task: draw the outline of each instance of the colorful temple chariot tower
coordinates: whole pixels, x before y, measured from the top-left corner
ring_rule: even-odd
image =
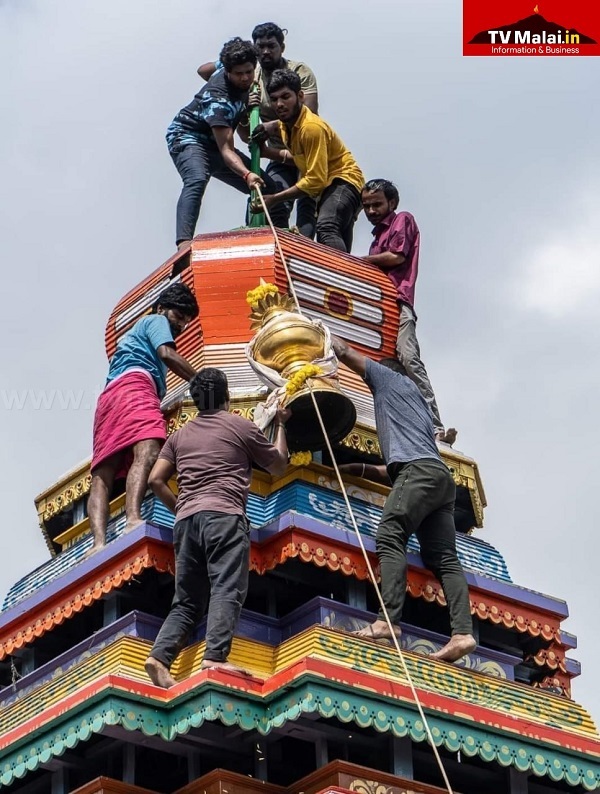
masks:
[[[172,515],[149,493],[143,504],[145,524],[124,535],[124,486],[117,487],[111,501],[108,546],[91,557],[86,503],[90,480],[88,460],[38,496],[36,505],[51,559],[12,586],[0,612],[0,790],[24,794],[172,794],[205,794],[357,792],[364,794],[443,794],[446,789],[396,650],[349,633],[373,620],[377,600],[327,451],[278,478],[255,470],[248,509],[252,530],[250,590],[232,648],[231,662],[253,672],[249,677],[218,670],[199,671],[204,629],[202,625],[172,666],[177,685],[169,691],[152,686],[142,666],[173,596]],[[571,698],[571,682],[581,669],[567,654],[577,641],[561,627],[568,614],[565,602],[513,582],[501,554],[480,536],[486,500],[476,461],[444,444],[441,453],[458,485],[456,518],[459,554],[467,575],[478,643],[474,653],[452,666],[427,657],[446,642],[449,629],[444,593],[420,560],[416,541],[410,546],[408,591],[401,642],[405,660],[455,794],[546,794],[600,789],[600,737],[588,713]],[[264,227],[198,237],[123,298],[112,313],[106,329],[106,353],[111,356],[118,340],[151,306],[161,290],[177,279],[191,286],[202,310],[178,341],[178,350],[197,368],[216,365],[228,374],[234,411],[250,418],[267,393],[246,359],[245,346],[252,336],[245,294],[263,279],[286,293],[290,287],[272,233]],[[373,359],[393,355],[398,320],[394,289],[386,276],[357,259],[283,231],[279,238],[301,308]],[[333,447],[337,462],[381,462],[370,395],[362,380],[342,367],[339,384],[356,408],[356,425]],[[376,565],[374,536],[387,488],[360,478],[347,479],[348,496],[367,552]],[[174,431],[196,414],[182,384],[173,377],[168,382],[169,427]]]

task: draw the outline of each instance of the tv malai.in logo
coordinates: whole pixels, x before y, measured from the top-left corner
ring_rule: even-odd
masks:
[[[569,25],[560,24],[542,13],[543,7],[541,0],[532,9],[532,13],[507,23],[506,17],[513,8],[516,13],[525,3],[494,2],[483,4],[477,0],[463,0],[463,55],[520,56],[565,56],[600,55],[600,24],[593,18],[597,13],[597,5],[591,2],[585,13],[577,10],[578,2],[559,4],[554,0],[547,0],[553,17],[557,13],[562,13]],[[564,4],[564,9],[556,7]]]

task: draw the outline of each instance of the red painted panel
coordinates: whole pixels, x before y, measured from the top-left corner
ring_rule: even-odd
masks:
[[[177,277],[190,286],[199,301],[201,313],[177,341],[177,350],[197,367],[203,366],[203,345],[245,343],[252,338],[246,293],[262,280],[276,284],[282,292],[290,292],[287,276],[270,229],[244,229],[220,234],[200,235],[194,239],[189,251],[176,254],[120,300],[111,315],[106,330],[106,350],[109,357],[113,354],[119,337],[150,310],[151,302],[172,279],[174,270],[184,267]],[[385,274],[360,259],[328,248],[298,235],[281,231],[278,235],[287,265],[298,291],[301,309],[320,313],[324,321],[349,323],[355,330],[356,339],[349,339],[361,352],[376,358],[394,355],[398,321],[394,286]],[[366,331],[381,339],[376,346],[361,344]],[[181,380],[172,376],[168,380],[169,390],[181,385]]]

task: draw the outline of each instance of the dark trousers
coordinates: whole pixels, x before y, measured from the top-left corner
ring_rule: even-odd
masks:
[[[307,195],[296,200],[296,225],[303,236],[313,239],[315,235],[316,225],[316,200]],[[277,186],[277,193],[296,185],[299,175],[298,170],[295,166],[271,161],[266,170],[266,174],[270,176]],[[293,207],[294,201],[289,201],[281,203],[282,217],[285,212],[285,221],[281,227],[289,227],[289,220]]]
[[[248,589],[250,540],[248,522],[245,516],[233,515],[211,511],[202,511],[176,522],[174,529],[175,567],[175,593],[171,608],[154,644],[150,655],[169,667],[203,616],[210,596],[207,621],[205,659],[215,661],[225,661],[230,651],[234,633]]]
[[[361,199],[359,191],[352,184],[340,179],[335,179],[329,187],[322,193],[318,204],[316,228],[317,241],[332,248],[349,253],[351,252],[353,236],[353,228],[361,207]]]
[[[403,464],[391,464],[390,469],[393,485],[385,504],[376,538],[376,549],[380,565],[382,597],[392,623],[399,624],[406,594],[407,578],[406,547],[411,534],[416,533],[420,546],[423,563],[441,582],[449,609],[452,634],[472,634],[473,630],[467,581],[456,551],[456,538],[453,514],[455,495],[455,484],[449,471],[445,465],[432,459],[422,459]],[[378,618],[385,619],[381,612]]]
[[[247,196],[250,192],[245,180],[230,169],[225,163],[216,145],[199,143],[187,143],[181,147],[176,145],[170,153],[174,163],[183,181],[183,187],[177,204],[176,227],[176,243],[193,238],[205,190],[211,177],[215,178],[233,187]],[[287,224],[284,207],[273,207],[271,214],[274,224],[283,227]],[[260,173],[265,183],[264,193],[276,193],[278,188],[273,179],[263,172]],[[236,150],[236,152],[250,171],[250,158]]]

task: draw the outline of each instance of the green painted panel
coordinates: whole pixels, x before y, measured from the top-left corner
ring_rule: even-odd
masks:
[[[204,685],[168,704],[158,703],[150,698],[124,693],[108,694],[93,704],[84,702],[66,718],[63,714],[54,722],[21,742],[21,747],[5,754],[0,761],[0,788],[5,786],[82,741],[101,731],[104,725],[119,725],[170,741],[207,721],[232,725],[266,734],[303,714],[312,713],[403,737],[409,735],[413,741],[421,742],[427,739],[423,723],[417,712],[405,703],[364,692],[349,692],[338,688],[332,682],[314,681],[303,679],[294,688],[262,700],[220,686]],[[594,758],[524,739],[517,739],[451,716],[431,713],[428,718],[435,744],[471,756],[478,756],[488,762],[494,762],[572,785],[580,785],[588,791],[600,790],[600,762]]]

